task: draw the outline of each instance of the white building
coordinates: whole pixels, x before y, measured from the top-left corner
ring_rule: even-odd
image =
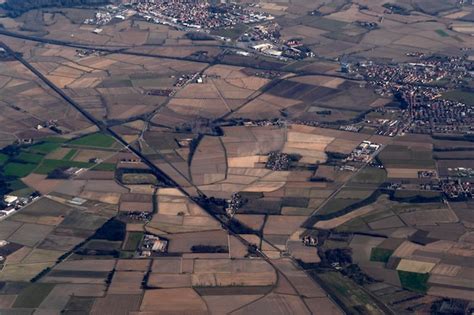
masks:
[[[7,206],[11,206],[16,204],[19,200],[20,199],[16,196],[10,195],[5,195],[4,198],[4,202],[5,202]]]

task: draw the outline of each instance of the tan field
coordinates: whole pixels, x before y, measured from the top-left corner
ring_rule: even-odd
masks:
[[[358,217],[365,215],[375,210],[374,206],[369,205],[356,210],[350,212],[339,217],[333,219],[322,221],[318,221],[314,226],[315,228],[324,229],[332,229],[342,225],[347,222]]]
[[[130,260],[122,259],[117,261],[115,269],[118,271],[141,271],[143,272],[148,271],[151,261],[151,260],[144,259],[138,260]]]
[[[100,298],[96,299],[91,310],[91,314],[96,315],[111,315],[118,314],[122,313],[127,314],[140,309],[141,295],[119,294],[107,294],[104,298]]]
[[[5,266],[0,274],[0,281],[22,281],[26,282],[30,280],[39,273],[45,269],[54,265],[54,263],[36,263],[32,264],[28,263],[29,264],[8,264]]]
[[[326,87],[329,88],[334,88],[334,89],[338,87],[343,83],[345,82],[345,79],[334,77],[335,78],[331,78],[320,76],[302,76],[304,77],[299,77],[291,79],[289,80],[291,81],[309,84]]]
[[[64,88],[75,80],[74,78],[71,78],[54,75],[48,75],[47,78],[60,88]]]
[[[421,171],[433,171],[433,169],[428,169],[408,168],[388,168],[386,169],[388,178],[409,178],[414,179],[418,178],[418,172]]]
[[[80,195],[81,198],[100,201],[105,203],[112,204],[118,204],[120,199],[120,194],[118,193],[106,193],[90,191],[83,191]]]
[[[413,254],[416,250],[424,248],[420,245],[416,244],[409,241],[404,241],[394,252],[392,255],[392,256],[397,257],[407,257]]]
[[[182,272],[182,260],[181,258],[169,257],[164,257],[162,258],[154,259],[152,263],[152,270],[151,268],[152,273],[163,274],[177,274]],[[193,263],[191,259],[191,267]],[[189,271],[192,272],[192,269]]]
[[[237,168],[253,168],[255,165],[255,163],[265,162],[267,157],[254,155],[255,156],[234,157],[229,157],[228,160],[228,167]]]
[[[19,264],[32,250],[32,248],[24,246],[25,247],[23,247],[11,254],[6,258],[6,263],[12,265]]]
[[[21,179],[27,185],[38,191],[43,194],[47,194],[53,191],[57,185],[58,185],[63,181],[59,180],[48,180],[46,179],[46,175],[36,174],[33,173]]]
[[[234,310],[236,310],[243,306],[249,304],[254,301],[260,299],[264,295],[229,295],[224,298],[219,295],[208,295],[202,297],[205,301],[211,313],[216,314],[227,314]]]
[[[85,271],[89,270],[102,271],[111,271],[115,266],[117,260],[111,259],[105,259],[103,260],[89,260],[71,261],[67,261],[63,262],[54,269],[61,270],[76,270]]]
[[[432,285],[428,291],[428,294],[434,296],[445,297],[449,297],[455,299],[464,299],[470,301],[474,301],[474,291],[458,289]]]
[[[221,287],[234,286],[264,286],[273,285],[276,280],[276,276],[274,272],[263,272],[253,273],[240,272],[235,274],[223,273],[212,273],[192,274],[192,285],[200,287],[201,286]]]
[[[62,251],[51,250],[47,250],[35,248],[22,260],[22,263],[28,264],[51,262],[56,262],[58,258],[64,254],[64,252]]]
[[[142,291],[141,286],[145,273],[137,271],[116,271],[113,276],[112,281],[108,289],[108,294],[140,294]]]
[[[241,214],[237,214],[233,217],[242,223],[247,226],[255,230],[259,230],[263,224],[265,219],[264,215],[251,215]]]
[[[169,289],[147,290],[144,295],[140,309],[141,311],[164,312],[182,312],[191,312],[195,314],[203,314],[207,312],[207,308],[205,303],[199,295],[191,288],[182,288],[178,289]]]
[[[438,275],[455,277],[459,272],[461,268],[461,267],[456,265],[438,264],[432,269],[431,273],[434,274]]]
[[[148,280],[148,286],[155,288],[166,288],[164,289],[173,288],[183,288],[192,286],[191,278],[193,277],[189,274],[160,274],[150,273]]]
[[[359,20],[369,21],[373,22],[377,22],[378,21],[377,16],[372,16],[368,14],[360,13],[358,5],[354,4],[349,7],[349,9],[335,13],[329,15],[330,18],[333,19],[345,22],[352,23]]]
[[[275,191],[281,188],[285,185],[285,182],[280,182],[260,181],[250,185],[243,189],[243,191],[250,192],[270,192]]]
[[[272,267],[264,261],[260,260],[251,260],[251,261],[243,259],[234,260],[224,259],[216,259],[212,260],[208,259],[197,259],[194,263],[194,273],[192,277],[192,282],[194,286],[241,286],[264,286],[274,284],[276,280],[276,274]]]
[[[269,216],[265,225],[264,232],[266,234],[271,234],[290,235],[296,230],[298,229],[305,219],[305,217],[299,216],[282,216],[284,215],[277,216]]]
[[[348,140],[340,138],[336,138],[335,140],[329,143],[325,149],[326,152],[339,152],[344,154],[348,154],[352,152],[358,145],[360,141],[356,141]]]
[[[451,28],[455,31],[461,33],[469,34],[470,35],[474,34],[474,24],[472,23],[455,23],[451,25]]]
[[[396,270],[404,271],[420,273],[427,273],[431,271],[434,267],[436,263],[425,262],[413,260],[406,259],[402,259],[398,265]]]
[[[471,290],[474,288],[474,284],[471,279],[464,278],[460,277],[453,277],[437,275],[431,275],[430,280],[429,278],[429,283],[434,284],[443,285],[453,287],[462,288],[466,289]]]
[[[451,223],[458,222],[458,218],[455,213],[451,209],[444,209],[422,210],[419,211],[404,213],[400,215],[401,219],[407,224],[411,226],[418,225],[433,225],[441,223]]]
[[[459,19],[470,14],[472,12],[466,11],[461,11],[453,13],[443,16],[448,19],[452,19],[454,20]]]

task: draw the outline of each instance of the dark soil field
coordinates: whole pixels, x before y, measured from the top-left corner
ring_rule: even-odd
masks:
[[[456,1],[450,0],[428,1],[430,0],[414,0],[413,3],[414,7],[425,13],[433,15],[436,15],[444,11],[455,9],[457,4]]]
[[[85,213],[79,210],[74,210],[71,214],[66,217],[59,227],[64,228],[68,228],[88,230],[96,230],[104,224],[107,220],[107,218],[102,217],[90,214],[91,213]]]
[[[281,203],[282,201],[278,198],[262,198],[258,199],[252,199],[247,202],[243,207],[237,210],[237,213],[242,214],[280,214],[282,204]]]
[[[15,308],[33,308],[38,307],[41,303],[47,296],[55,286],[54,284],[42,283],[37,283],[30,286],[21,291],[15,302],[13,306]]]
[[[414,168],[423,168],[434,167],[434,162],[432,158],[432,153],[430,150],[413,148],[405,146],[397,145],[389,145],[383,149],[377,157],[382,163],[386,167]]]
[[[21,211],[22,215],[26,215],[38,217],[45,216],[54,216],[67,215],[72,209],[72,208],[48,198],[43,198],[26,207]]]
[[[333,94],[338,90],[329,88],[302,83],[294,82],[295,81],[284,80],[279,83],[269,90],[269,93],[282,97],[293,99],[296,99],[307,102],[313,102],[313,101],[327,96]]]
[[[460,151],[455,151],[435,152],[433,155],[434,159],[439,160],[474,160],[474,150],[472,151],[462,150]]]
[[[333,31],[331,32],[337,31],[341,29],[345,26],[347,25],[347,23],[336,20],[325,18],[324,17],[312,16],[308,15],[298,19],[299,22],[304,25],[328,31]]]

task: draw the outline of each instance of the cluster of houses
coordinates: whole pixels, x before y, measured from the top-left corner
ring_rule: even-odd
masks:
[[[274,16],[254,10],[249,6],[238,5],[234,3],[221,3],[214,5],[209,1],[201,1],[197,0],[183,1],[149,0],[135,0],[130,3],[131,7],[138,12],[138,15],[149,21],[160,24],[169,25],[191,29],[212,29],[230,27],[240,24],[249,24],[273,20]]]
[[[3,206],[1,211],[0,209],[0,219],[7,217],[18,211],[33,201],[39,198],[40,194],[37,192],[33,192],[32,194],[26,197],[22,197],[14,195],[4,195],[3,200]]]

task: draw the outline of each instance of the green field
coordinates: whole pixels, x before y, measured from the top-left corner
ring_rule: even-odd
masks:
[[[44,155],[26,152],[22,152],[14,159],[25,163],[39,164],[43,159],[44,157]]]
[[[27,188],[27,187],[21,180],[18,179],[8,182],[8,188],[13,191],[20,190]]]
[[[115,140],[111,137],[107,135],[100,133],[96,133],[88,135],[73,140],[69,142],[69,144],[79,146],[97,147],[108,148],[112,146],[115,142]]]
[[[28,187],[25,188],[17,190],[12,190],[11,194],[12,194],[19,197],[24,197],[26,198],[30,196],[34,191],[34,190]]]
[[[112,163],[105,163],[97,164],[86,162],[82,162],[63,160],[57,160],[45,159],[39,166],[35,171],[35,173],[42,174],[48,174],[54,170],[60,168],[67,168],[71,167],[84,168],[90,168],[94,167],[95,170],[111,171],[115,170],[116,165]]]
[[[46,154],[45,155],[56,150],[57,149],[61,146],[61,143],[59,142],[53,142],[48,141],[33,145],[28,148],[29,151],[38,153],[42,154]]]
[[[385,313],[378,305],[372,297],[350,279],[337,272],[325,272],[327,273],[317,274],[317,276],[323,283],[323,288],[327,290],[330,295],[335,298],[337,304],[342,307],[346,314],[383,314]]]
[[[443,37],[449,37],[449,34],[445,32],[445,31],[441,29],[438,29],[434,31],[440,36]]]
[[[2,153],[0,153],[0,166],[3,165],[8,161],[9,157],[9,156]]]
[[[116,164],[112,163],[100,163],[93,167],[94,170],[99,171],[114,171],[116,168]]]
[[[58,149],[64,141],[64,139],[58,138],[47,138],[36,144],[29,146],[22,146],[14,148],[8,155],[6,154],[0,153],[0,166],[4,164],[4,173],[6,176],[19,177],[23,177],[34,171],[39,164],[41,164],[46,154],[50,153]]]
[[[75,149],[71,149],[63,158],[63,160],[69,161],[70,160],[74,157],[77,152],[77,150]]]
[[[248,30],[248,26],[244,24],[238,24],[230,28],[225,28],[217,29],[212,31],[211,34],[214,35],[230,38],[235,40],[237,38]]]
[[[36,164],[24,163],[8,162],[4,167],[4,174],[7,176],[17,177],[19,178],[24,177],[31,173],[36,167]]]
[[[81,168],[88,168],[94,165],[95,164],[84,162],[67,161],[61,160],[55,160],[45,159],[39,166],[35,171],[35,173],[42,174],[48,174],[54,170],[60,168],[76,167]]]
[[[25,288],[16,299],[13,305],[13,308],[35,308],[39,306],[48,295],[51,291],[54,288],[55,284],[43,283],[34,283]]]
[[[393,253],[393,250],[386,249],[382,248],[378,248],[374,247],[371,251],[370,259],[371,261],[386,262],[384,263],[388,262],[389,259]]]
[[[474,92],[470,91],[454,90],[447,92],[443,94],[443,97],[449,100],[460,102],[470,106],[474,106]]]
[[[428,273],[424,274],[411,272],[402,271],[398,271],[399,278],[402,286],[403,288],[417,292],[424,293],[426,293],[428,289],[428,285],[427,283],[429,278],[429,274]]]
[[[382,183],[386,180],[387,174],[385,170],[384,169],[369,167],[365,167],[364,169],[360,171],[357,175],[352,178],[350,182],[352,183],[365,184],[374,184],[378,185]]]
[[[343,199],[333,198],[327,202],[320,210],[317,214],[320,215],[325,215],[337,212],[342,210],[351,205],[360,201],[360,199]]]
[[[127,238],[127,239],[123,247],[123,250],[128,251],[135,251],[139,245],[143,237],[144,232],[129,232]]]

